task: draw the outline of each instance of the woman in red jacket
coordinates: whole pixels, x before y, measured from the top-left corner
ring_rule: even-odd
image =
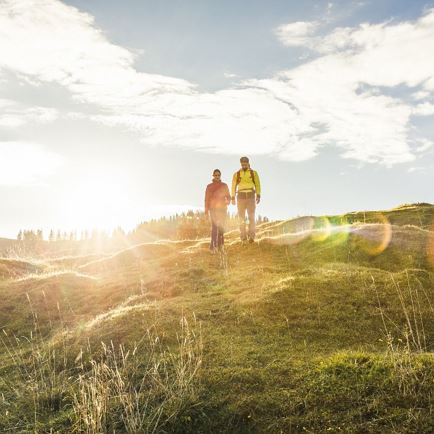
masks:
[[[227,206],[229,205],[231,198],[228,186],[227,184],[221,181],[221,173],[219,169],[215,169],[213,172],[213,182],[207,185],[205,195],[205,215],[210,217],[212,225],[211,232],[211,240],[210,249],[212,253],[216,253],[217,249],[222,250],[224,243],[224,233],[227,214]]]

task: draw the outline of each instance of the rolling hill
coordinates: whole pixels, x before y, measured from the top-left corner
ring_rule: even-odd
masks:
[[[395,433],[434,433],[434,205],[416,204],[385,211],[347,213],[341,216],[306,217],[260,224],[255,245],[241,245],[236,230],[227,234],[225,253],[210,255],[207,240],[163,241],[134,245],[113,253],[33,259],[0,259],[1,394],[0,432],[150,432]]]

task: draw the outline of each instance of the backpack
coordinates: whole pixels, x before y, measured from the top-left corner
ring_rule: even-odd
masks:
[[[241,181],[241,170],[238,170],[237,173],[237,180],[236,185],[238,185]],[[254,171],[251,169],[249,169],[252,180],[256,189],[256,184],[254,175]]]

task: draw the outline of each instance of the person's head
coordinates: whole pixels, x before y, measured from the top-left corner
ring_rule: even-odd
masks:
[[[246,156],[240,158],[241,167],[243,170],[247,170],[250,167],[249,162],[249,161],[248,157],[244,157]]]
[[[215,169],[213,172],[213,180],[216,181],[220,181],[221,179],[221,171],[219,169]]]

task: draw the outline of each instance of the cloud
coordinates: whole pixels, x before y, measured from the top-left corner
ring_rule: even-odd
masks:
[[[140,133],[143,142],[149,145],[159,145],[180,147],[216,153],[236,154],[240,153],[261,154],[265,152],[279,155],[285,147],[288,139],[295,138],[298,131],[302,131],[309,126],[302,126],[304,120],[298,119],[295,109],[284,102],[278,100],[267,90],[251,88],[224,90],[210,94],[199,94],[174,98],[170,96],[157,98],[147,103],[141,111],[119,114],[115,113],[93,116],[94,120],[114,126],[126,126]],[[294,149],[293,160],[303,160],[306,150],[301,148]]]
[[[434,90],[434,58],[428,55],[434,42],[434,9],[413,22],[366,24],[353,28],[338,28],[324,35],[317,34],[321,27],[318,21],[287,23],[276,29],[277,36],[287,47],[304,46],[316,53],[316,58],[267,79],[239,81],[235,86],[215,92],[200,92],[195,84],[178,78],[140,72],[133,66],[137,55],[132,51],[111,43],[103,32],[97,28],[92,17],[56,0],[0,0],[0,70],[26,77],[35,84],[56,83],[67,88],[75,100],[95,107],[92,120],[117,128],[126,128],[137,132],[142,142],[150,146],[169,146],[214,153],[237,154],[270,154],[289,161],[301,161],[314,157],[326,146],[339,147],[343,157],[387,166],[413,160],[417,157],[423,137],[417,137],[412,124],[412,117],[428,114]],[[408,86],[410,98],[404,99],[393,92],[396,86]],[[424,98],[424,103],[417,105],[418,98]],[[414,106],[407,101],[416,98]]]
[[[130,96],[150,94],[160,91],[187,91],[193,86],[184,80],[152,74],[137,73],[132,66],[136,56],[129,50],[109,42],[103,33],[95,27],[93,17],[57,0],[0,0],[0,68],[20,74],[30,76],[42,82],[54,82],[66,86],[78,100],[108,105],[115,105]]]
[[[284,45],[289,46],[303,46],[310,45],[312,39],[312,35],[316,32],[319,27],[320,23],[316,21],[310,22],[300,21],[290,23],[281,25],[276,28],[275,33],[278,38]]]
[[[57,110],[53,108],[41,107],[29,107],[11,100],[4,99],[0,99],[0,127],[11,128],[15,128],[31,122],[46,123],[54,121],[58,116]]]
[[[378,162],[388,165],[413,160],[417,152],[422,152],[428,149],[426,138],[422,148],[418,145],[424,138],[412,136],[411,116],[433,115],[433,104],[429,102],[412,106],[402,98],[391,96],[396,86],[407,86],[409,96],[433,97],[434,71],[434,59],[428,55],[434,43],[434,9],[414,22],[384,23],[376,25],[364,24],[356,28],[338,28],[324,36],[313,35],[305,41],[305,46],[316,50],[321,56],[289,71],[283,72],[273,79],[254,81],[255,85],[271,91],[298,108],[302,117],[308,117],[327,126],[327,130],[311,138],[319,147],[326,142],[345,149],[343,156],[369,162]],[[383,94],[382,87],[390,90]]]
[[[391,87],[403,84],[413,87],[420,85],[420,91],[427,91],[431,94],[434,90],[434,59],[427,55],[434,42],[434,9],[430,9],[424,16],[413,22],[386,23],[374,24],[365,23],[355,28],[345,27],[340,27],[325,35],[313,35],[305,40],[305,46],[312,49],[325,56],[327,55],[346,60],[346,68],[342,72],[346,74],[350,73],[353,80],[375,86],[387,86]]]
[[[62,163],[62,158],[58,155],[45,149],[41,146],[36,144],[17,142],[0,142],[0,185],[9,185],[7,186],[33,184],[52,174],[59,168]]]
[[[413,114],[421,116],[429,116],[434,115],[434,103],[425,102],[424,103],[418,104],[413,110]]]
[[[250,85],[255,85],[272,92],[282,100],[290,101],[297,109],[297,120],[311,120],[311,132],[304,127],[295,141],[296,146],[302,143],[312,149],[312,154],[325,145],[336,146],[343,149],[343,157],[371,163],[375,162],[388,165],[414,160],[410,147],[408,122],[412,113],[411,108],[394,98],[382,95],[376,95],[369,92],[357,93],[357,81],[352,81],[350,75],[346,73],[347,68],[346,59],[331,57],[320,59],[271,79],[250,81]],[[336,75],[339,70],[342,76]],[[287,148],[291,154],[292,150]]]

